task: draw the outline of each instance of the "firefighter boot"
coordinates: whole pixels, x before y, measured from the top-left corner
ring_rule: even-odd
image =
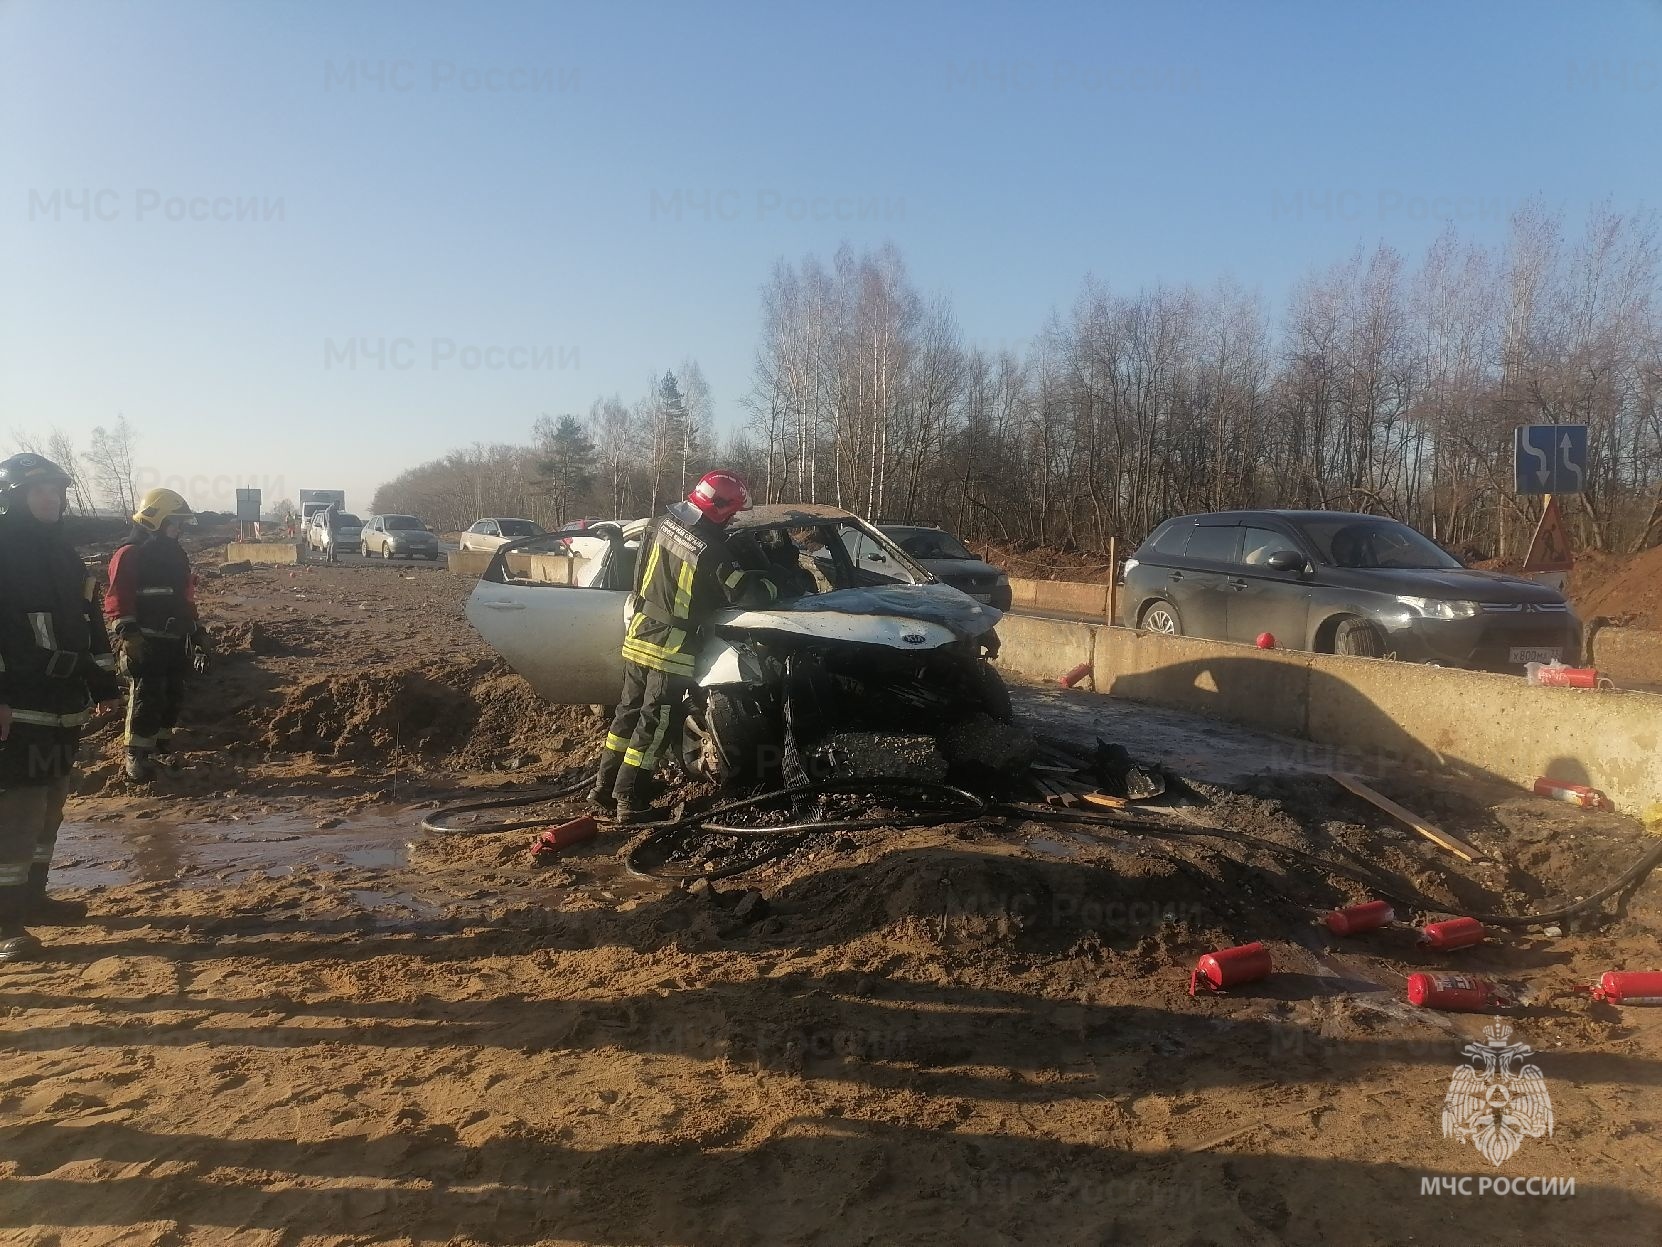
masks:
[[[0,963],[37,959],[41,952],[41,942],[24,928],[25,886],[0,887]]]
[[[156,771],[150,748],[130,746],[126,749],[125,773],[129,779],[138,782],[150,782],[156,777]]]
[[[69,925],[84,921],[88,913],[86,903],[50,897],[46,892],[49,863],[36,863],[31,866],[25,893],[25,917],[28,921],[43,925]]]

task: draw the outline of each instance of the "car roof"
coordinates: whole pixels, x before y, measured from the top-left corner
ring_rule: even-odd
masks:
[[[1292,521],[1305,521],[1321,519],[1364,520],[1397,522],[1394,517],[1362,513],[1316,509],[1277,509],[1261,508],[1191,514],[1172,518],[1189,519],[1247,520],[1254,518],[1271,517]]]
[[[825,523],[858,520],[854,514],[841,508],[822,504],[802,503],[760,505],[736,514],[729,526],[732,531],[769,527],[775,525],[808,526]]]

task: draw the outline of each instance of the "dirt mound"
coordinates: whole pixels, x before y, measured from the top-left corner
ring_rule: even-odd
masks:
[[[269,750],[356,759],[386,754],[442,760],[467,769],[515,769],[568,758],[571,751],[593,746],[600,722],[587,707],[556,707],[543,704],[523,681],[494,662],[395,668],[310,679],[285,692],[258,742]]]
[[[1070,550],[1030,543],[971,542],[967,545],[979,557],[1017,578],[1093,583],[1107,583],[1112,567],[1105,551]],[[1120,550],[1121,558],[1130,553],[1131,548]]]
[[[1588,554],[1581,556],[1570,580],[1569,594],[1580,616],[1587,621],[1602,616],[1644,628],[1662,628],[1662,545],[1632,556]]]
[[[422,670],[407,669],[313,679],[299,686],[284,702],[260,742],[268,748],[290,752],[326,754],[347,758],[361,758],[385,751],[427,753],[448,751],[460,745],[478,712],[463,693]]]
[[[879,932],[892,947],[1061,951],[1085,942],[1129,947],[1151,930],[1209,925],[1203,905],[1195,905],[1196,879],[1185,877],[1185,867],[1171,858],[1153,857],[1127,862],[1045,860],[1002,853],[968,853],[955,849],[928,848],[894,851],[872,862],[835,869],[819,868],[779,891],[777,908],[811,927],[815,940],[845,940]]]

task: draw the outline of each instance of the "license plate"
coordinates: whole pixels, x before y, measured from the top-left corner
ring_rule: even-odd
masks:
[[[1520,665],[1532,662],[1549,663],[1561,659],[1562,651],[1561,647],[1512,647],[1510,651],[1510,663]]]

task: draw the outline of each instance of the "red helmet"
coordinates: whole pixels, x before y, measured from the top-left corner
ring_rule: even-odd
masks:
[[[730,521],[738,512],[751,506],[750,494],[743,481],[731,472],[717,470],[705,474],[689,494],[687,499],[713,523],[723,525]]]

